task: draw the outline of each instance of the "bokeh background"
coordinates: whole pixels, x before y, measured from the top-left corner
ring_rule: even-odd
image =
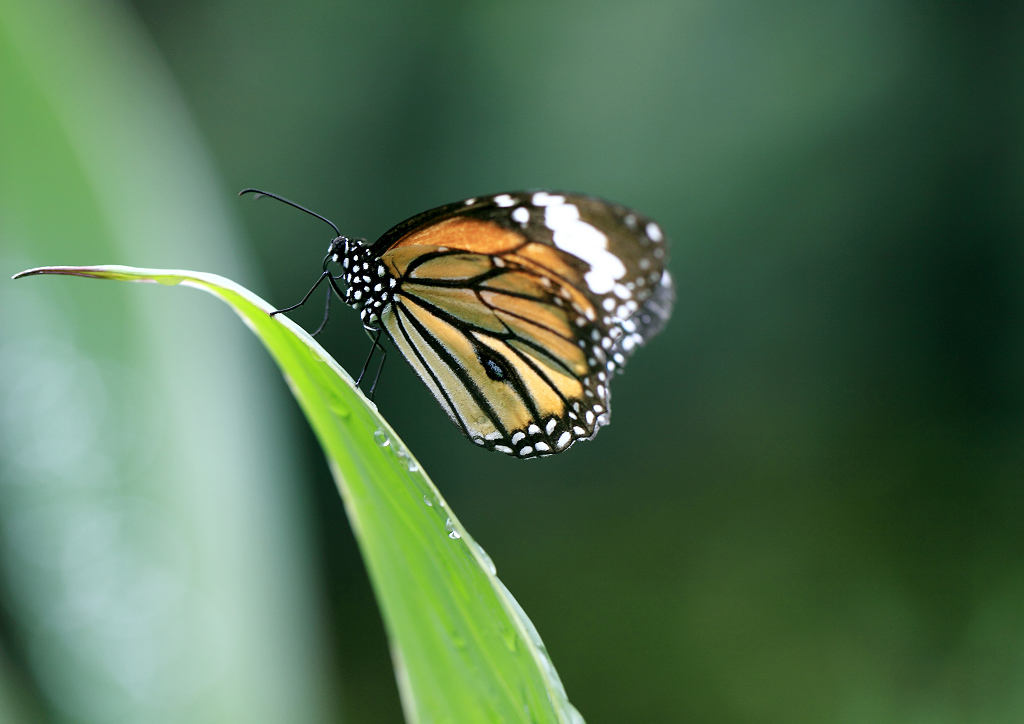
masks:
[[[233,198],[242,186],[263,186],[321,211],[349,234],[372,238],[414,213],[460,198],[519,188],[576,189],[633,205],[658,220],[671,238],[679,296],[673,321],[616,381],[613,426],[564,455],[524,464],[468,445],[397,354],[387,366],[377,402],[477,538],[542,634],[573,702],[590,723],[1021,722],[1024,708],[1024,5],[916,0],[558,2],[263,0],[0,0],[0,276],[45,263],[116,263],[193,268],[231,275],[282,307],[297,300],[315,278],[330,234],[320,223],[275,203]],[[0,284],[0,720],[16,722],[397,722],[402,719],[381,620],[345,515],[316,443],[262,349],[222,305],[192,292],[58,278]],[[354,314],[339,308],[322,339],[345,367],[358,370],[368,346]],[[295,317],[315,326],[317,309]]]

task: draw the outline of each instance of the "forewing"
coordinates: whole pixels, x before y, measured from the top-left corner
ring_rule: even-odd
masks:
[[[590,439],[610,417],[609,374],[621,369],[633,351],[661,329],[670,314],[674,297],[671,278],[664,267],[667,254],[661,229],[644,216],[625,208],[587,196],[522,192],[479,198],[431,210],[393,228],[371,250],[398,280],[392,304],[381,315],[387,331],[455,423],[480,446],[525,458],[562,451],[578,439]]]

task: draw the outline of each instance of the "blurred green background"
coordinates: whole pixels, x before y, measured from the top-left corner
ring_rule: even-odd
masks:
[[[0,274],[46,263],[116,263],[193,268],[231,275],[280,306],[295,302],[315,278],[330,235],[320,223],[274,203],[232,198],[242,186],[264,186],[328,215],[345,233],[373,238],[411,214],[460,198],[518,188],[572,189],[615,199],[657,218],[671,238],[679,296],[673,321],[616,381],[613,426],[564,455],[528,463],[482,452],[464,440],[397,354],[387,366],[376,402],[433,477],[540,630],[570,696],[589,723],[1018,722],[1024,719],[1024,29],[1020,3],[888,2],[482,2],[190,0],[101,1],[0,0]],[[379,615],[339,499],[315,441],[260,347],[225,309],[200,296],[55,278],[0,284],[0,615],[0,717],[12,721],[401,722],[401,711]],[[369,346],[354,314],[339,308],[321,340],[347,369],[358,369]],[[315,327],[318,309],[295,315]]]

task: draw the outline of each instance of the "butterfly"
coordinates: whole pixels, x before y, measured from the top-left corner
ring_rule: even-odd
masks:
[[[323,279],[329,280],[326,319],[332,290],[359,313],[377,348],[382,332],[390,338],[461,432],[480,447],[524,459],[566,451],[575,441],[590,440],[610,419],[610,381],[636,350],[664,328],[674,304],[674,285],[666,266],[668,250],[662,229],[652,220],[628,208],[592,196],[541,191],[504,193],[472,198],[431,209],[398,224],[373,243],[343,236],[329,220],[272,193],[246,189],[287,203],[330,223],[338,235],[330,243],[320,279],[299,304],[275,312],[291,311],[305,302]],[[341,267],[339,275],[328,271],[331,263]]]

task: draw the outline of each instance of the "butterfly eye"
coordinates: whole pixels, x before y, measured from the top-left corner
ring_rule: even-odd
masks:
[[[483,350],[477,350],[478,359],[490,379],[496,381],[504,381],[508,379],[509,375],[505,365],[500,361]]]

